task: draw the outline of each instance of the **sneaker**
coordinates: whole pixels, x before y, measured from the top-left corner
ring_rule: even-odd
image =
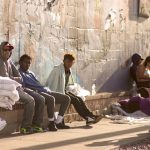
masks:
[[[55,121],[50,121],[48,127],[50,132],[51,131],[57,131],[57,128],[54,122]]]
[[[97,123],[103,118],[100,114],[99,116],[94,116],[95,119],[95,123]]]
[[[58,123],[60,124],[56,124],[56,127],[59,129],[67,129],[71,128],[63,123]]]
[[[24,127],[20,128],[20,133],[23,134],[33,134],[34,132],[33,133],[33,128],[31,127],[25,127],[23,128]]]
[[[44,132],[42,128],[38,126],[33,126],[33,132],[35,133],[39,133]]]
[[[95,118],[87,117],[86,124],[88,126],[95,123]]]

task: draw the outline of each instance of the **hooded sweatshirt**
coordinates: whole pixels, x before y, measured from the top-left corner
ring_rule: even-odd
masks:
[[[5,77],[11,77],[9,78],[20,77],[18,78],[17,78],[17,82],[21,82],[22,80],[20,73],[19,73],[14,64],[10,58],[12,54],[12,52],[8,60],[7,61],[3,59],[1,55],[1,51],[4,49],[2,48],[6,45],[1,44],[0,47],[0,76]]]

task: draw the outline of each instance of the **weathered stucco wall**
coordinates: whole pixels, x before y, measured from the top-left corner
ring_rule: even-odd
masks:
[[[73,50],[72,51],[76,57],[76,63],[73,69],[76,79],[86,88],[90,90],[93,83],[96,83],[96,88],[98,92],[103,91],[114,91],[128,89],[128,83],[129,79],[128,75],[129,59],[131,55],[135,52],[141,53],[144,57],[150,54],[150,19],[146,18],[138,17],[138,0],[62,0],[58,0],[51,9],[48,9],[47,4],[47,0],[0,0],[1,5],[0,8],[0,41],[7,39],[13,44],[15,45],[15,52],[13,57],[16,62],[20,56],[25,53],[30,54],[33,59],[32,69],[38,76],[42,83],[45,82],[53,66],[59,64],[63,58],[63,54],[67,51]],[[149,1],[145,0],[145,3]]]

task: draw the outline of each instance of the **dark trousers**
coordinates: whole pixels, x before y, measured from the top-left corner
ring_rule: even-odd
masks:
[[[36,92],[29,89],[25,89],[26,94],[27,93],[34,98],[35,103],[35,107],[33,119],[32,124],[37,126],[41,126],[43,122],[44,109],[45,103],[45,98],[43,96]]]
[[[17,89],[19,94],[20,100],[22,102],[26,105],[24,105],[24,110],[22,123],[21,127],[30,127],[32,124],[33,117],[34,113],[35,103],[34,98],[25,92],[24,91],[22,88],[19,88]]]
[[[93,114],[88,108],[83,100],[79,97],[70,92],[66,92],[66,96],[67,94],[69,96],[71,100],[71,105],[72,103],[74,107],[80,116],[84,118],[86,121],[87,119],[87,117],[93,117],[94,115]]]
[[[64,116],[65,113],[68,108],[68,107],[70,103],[70,99],[67,95],[56,92],[46,92],[48,93],[44,92],[39,93],[45,98],[45,102],[47,106],[47,110],[48,116],[49,118],[53,118],[54,116],[54,112],[55,104],[60,104],[59,115]]]

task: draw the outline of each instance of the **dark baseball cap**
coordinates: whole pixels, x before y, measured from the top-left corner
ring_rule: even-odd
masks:
[[[136,63],[140,61],[140,60],[144,60],[140,54],[135,53],[135,54],[132,55],[132,59],[131,57],[133,63]]]

